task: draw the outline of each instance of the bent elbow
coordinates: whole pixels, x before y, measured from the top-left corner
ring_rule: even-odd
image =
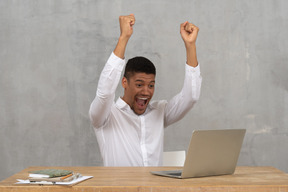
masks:
[[[89,115],[90,121],[92,125],[94,128],[98,126],[97,117],[97,116],[94,112],[92,107],[92,103],[89,110]]]
[[[92,124],[94,128],[98,128],[103,126],[108,118],[110,113],[109,112],[110,107],[105,106],[101,105],[101,102],[96,98],[91,104],[89,110],[89,116],[91,123]]]

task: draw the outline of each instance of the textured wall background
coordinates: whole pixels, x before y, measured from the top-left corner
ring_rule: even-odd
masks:
[[[116,44],[119,33],[118,15],[134,13],[136,17],[135,30],[127,50],[126,58],[138,55],[143,55],[151,59],[156,65],[158,72],[155,99],[169,99],[181,89],[183,79],[185,56],[185,50],[179,31],[180,23],[188,20],[198,26],[200,30],[197,42],[198,58],[200,62],[203,81],[200,101],[190,113],[181,121],[165,130],[165,150],[182,150],[187,148],[193,129],[210,129],[247,128],[247,133],[239,160],[239,165],[259,166],[273,166],[284,171],[288,172],[288,117],[288,66],[287,61],[288,1],[282,0],[219,0],[215,1],[201,0],[182,0],[176,1],[154,0],[139,1],[69,0],[49,0],[45,1],[27,0],[0,0],[0,180],[5,178],[29,166],[100,166],[102,163],[95,135],[89,121],[88,114],[89,105],[94,97],[100,73],[106,61]],[[119,85],[117,96],[123,95]]]

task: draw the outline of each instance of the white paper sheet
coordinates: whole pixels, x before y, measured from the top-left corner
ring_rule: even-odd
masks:
[[[69,182],[53,182],[55,183],[51,182],[44,181],[38,182],[30,182],[29,180],[25,180],[17,179],[18,182],[14,184],[32,184],[47,185],[73,185],[85,180],[92,178],[94,177],[92,176],[83,176],[81,177],[80,177]]]

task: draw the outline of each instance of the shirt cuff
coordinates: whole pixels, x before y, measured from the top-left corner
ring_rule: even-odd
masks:
[[[185,68],[186,73],[189,74],[190,74],[194,73],[200,75],[200,64],[198,63],[199,64],[195,67],[193,67],[189,65],[186,63]]]
[[[125,64],[125,59],[120,58],[113,53],[115,52],[112,52],[107,62],[108,63],[115,67],[115,68],[119,70],[123,70],[123,68]]]

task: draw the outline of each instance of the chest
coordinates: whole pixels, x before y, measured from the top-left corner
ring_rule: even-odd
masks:
[[[114,108],[108,120],[106,130],[110,132],[115,135],[123,135],[126,137],[134,137],[140,139],[154,139],[162,136],[164,129],[164,111],[159,110],[155,109],[150,111],[144,115],[137,115],[133,113],[121,110],[117,108]]]

